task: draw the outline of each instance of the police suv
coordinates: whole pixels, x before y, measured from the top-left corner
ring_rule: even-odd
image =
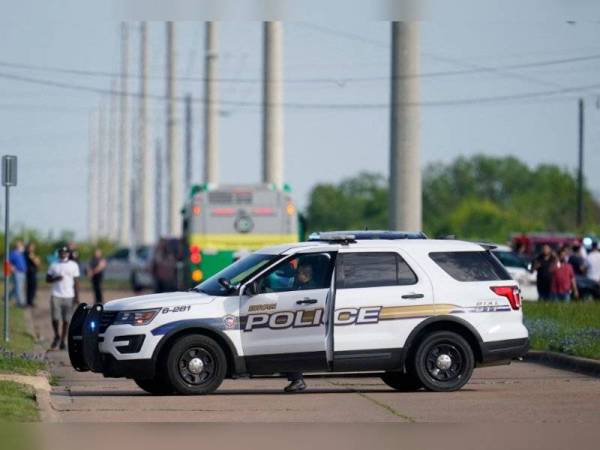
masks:
[[[285,374],[290,372],[343,373],[370,372],[396,390],[456,391],[468,382],[475,367],[508,362],[527,353],[528,333],[522,322],[520,288],[486,245],[454,240],[431,240],[419,233],[365,231],[316,234],[307,242],[265,248],[242,259],[187,292],[148,295],[112,301],[104,305],[79,305],[69,329],[69,357],[75,370],[99,372],[108,377],[130,377],[144,390],[151,393],[209,394],[217,389],[225,378]]]

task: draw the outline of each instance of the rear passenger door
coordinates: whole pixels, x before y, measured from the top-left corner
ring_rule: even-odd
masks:
[[[431,284],[425,273],[406,255],[397,251],[371,249],[362,251],[350,251],[340,252],[336,265],[336,285],[334,327],[334,370],[339,371],[362,370],[379,370],[399,367],[402,356],[402,349],[408,336],[417,324],[433,313],[433,292]]]

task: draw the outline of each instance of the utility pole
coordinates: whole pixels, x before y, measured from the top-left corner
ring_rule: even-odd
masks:
[[[264,183],[272,184],[281,189],[283,183],[283,122],[282,99],[282,39],[283,33],[281,21],[264,22],[263,62],[264,66],[263,95],[263,161],[262,174]]]
[[[149,244],[152,242],[151,227],[151,188],[150,167],[151,163],[147,141],[147,103],[148,81],[147,74],[148,55],[147,32],[147,23],[143,21],[140,25],[140,78],[139,113],[139,163],[140,167],[139,176],[139,185],[140,205],[138,217],[137,238],[143,244]]]
[[[129,151],[128,132],[128,109],[129,105],[128,90],[129,40],[128,26],[126,22],[121,22],[121,84],[120,107],[120,137],[119,141],[120,153],[120,180],[119,199],[120,203],[119,240],[122,245],[129,245],[130,237],[130,220],[131,216],[130,203],[131,175],[131,164]]]
[[[218,104],[217,67],[217,24],[214,22],[207,22],[206,26],[205,43],[205,52],[204,121],[204,182],[213,185],[218,183],[219,164],[218,161]]]
[[[97,143],[98,163],[97,168],[98,172],[97,181],[97,204],[96,211],[98,223],[98,237],[107,237],[108,233],[108,222],[105,208],[108,203],[108,197],[109,183],[107,177],[109,170],[109,164],[110,164],[107,145],[106,132],[106,115],[104,101],[102,100],[99,107],[97,118],[98,118],[97,131]]]
[[[118,233],[120,218],[120,214],[118,198],[119,192],[119,167],[117,145],[117,93],[116,91],[117,81],[113,79],[112,86],[112,93],[110,103],[109,143],[109,159],[110,163],[109,178],[109,197],[108,205],[109,227],[109,238],[115,242],[118,238]]]
[[[419,71],[418,38],[418,28],[416,22],[393,22],[391,35],[392,43],[391,65],[390,146],[390,188],[389,193],[390,229],[395,230],[418,231],[422,230],[422,195],[420,163],[420,146],[419,137],[420,121],[418,105],[420,96],[418,79],[416,75]]]
[[[163,193],[162,189],[163,183],[163,159],[160,140],[157,139],[155,145],[155,217],[155,229],[157,240],[162,236],[163,209],[162,205],[163,201]]]
[[[98,172],[99,166],[98,149],[98,111],[92,111],[89,115],[88,135],[89,141],[88,170],[88,232],[90,241],[95,241],[98,237],[98,186],[97,182],[99,174]]]
[[[187,94],[185,98],[185,195],[189,194],[192,182],[192,149],[193,145],[192,124],[192,98],[190,94]]]
[[[578,138],[578,165],[577,188],[577,203],[576,224],[579,229],[583,224],[583,174],[584,152],[584,101],[581,97],[578,102],[578,127],[579,131]]]
[[[175,26],[174,22],[166,22],[167,42],[167,55],[166,60],[167,84],[166,88],[167,104],[167,128],[166,132],[167,146],[167,157],[169,162],[168,205],[168,232],[173,236],[179,236],[181,233],[181,221],[180,212],[182,196],[181,195],[181,177],[180,154],[176,139],[175,106],[175,71],[176,61],[175,38]]]

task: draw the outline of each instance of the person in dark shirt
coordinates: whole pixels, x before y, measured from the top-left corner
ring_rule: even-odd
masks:
[[[106,259],[103,256],[101,248],[96,248],[93,256],[90,261],[88,271],[88,276],[91,281],[94,293],[95,299],[95,304],[103,304],[102,284],[103,278],[103,273],[107,265]]]
[[[555,263],[556,257],[548,244],[545,244],[542,248],[542,252],[535,258],[532,269],[537,271],[537,279],[536,281],[539,299],[542,300],[549,300],[551,297],[552,269]]]
[[[585,276],[587,271],[587,264],[585,258],[582,257],[581,252],[581,246],[578,244],[572,246],[572,254],[569,256],[568,261],[571,265],[574,271],[575,275]]]
[[[39,257],[35,252],[35,243],[29,242],[25,249],[25,256],[27,269],[26,270],[26,294],[27,306],[34,307],[36,293],[37,291],[37,272],[41,262]]]

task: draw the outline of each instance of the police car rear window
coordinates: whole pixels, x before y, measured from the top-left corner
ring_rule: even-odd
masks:
[[[435,252],[429,253],[429,256],[447,273],[456,280],[463,282],[485,281],[510,280],[511,278],[507,271],[502,265],[490,252],[484,251],[468,251],[464,252]]]
[[[387,252],[360,252],[358,253],[347,253],[343,254],[342,269],[339,278],[338,287],[344,289],[374,287],[404,285],[409,285],[417,283],[417,277],[404,260],[397,253]]]

